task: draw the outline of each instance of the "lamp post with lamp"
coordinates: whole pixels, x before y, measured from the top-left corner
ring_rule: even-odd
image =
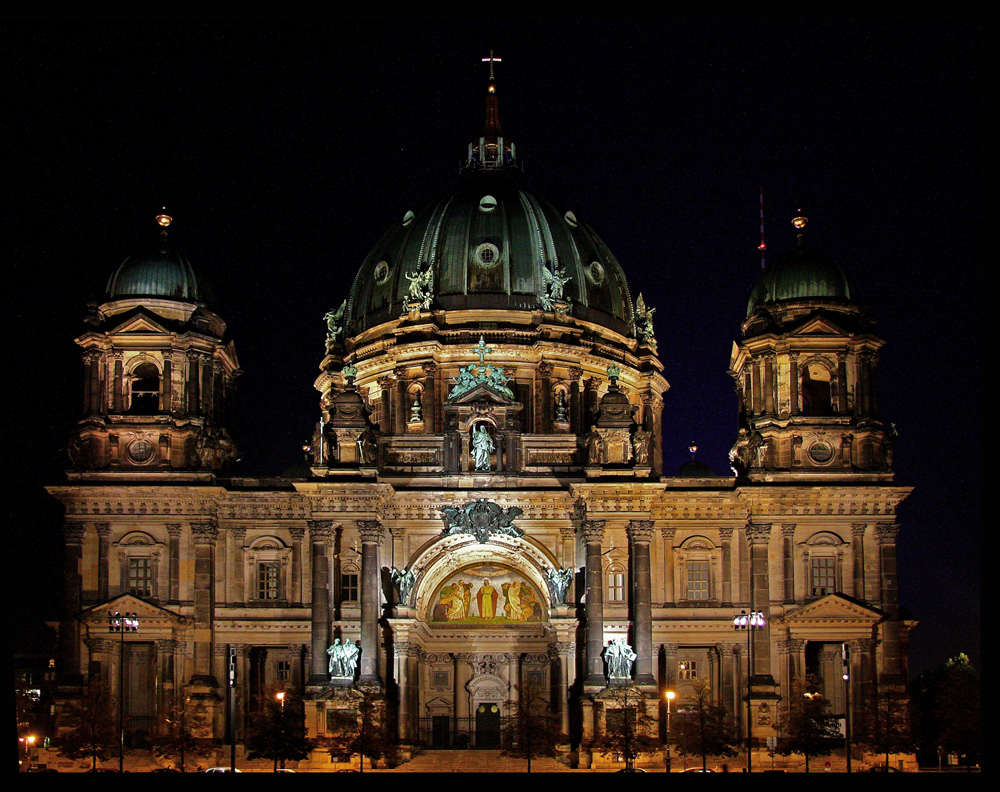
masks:
[[[747,647],[748,651],[747,676],[747,773],[752,772],[752,705],[751,698],[753,671],[753,634],[755,630],[762,629],[766,622],[762,611],[751,610],[749,613],[743,609],[733,620],[734,629],[738,631],[744,630],[747,634]]]
[[[666,770],[669,774],[671,770],[672,759],[670,743],[670,727],[671,705],[672,701],[676,698],[676,693],[672,690],[666,690],[664,695],[666,700],[666,758],[665,762],[666,766]]]
[[[119,697],[119,773],[123,772],[124,752],[124,681],[125,669],[124,652],[125,634],[138,632],[139,621],[136,613],[121,614],[117,611],[108,613],[109,633],[120,633]]]

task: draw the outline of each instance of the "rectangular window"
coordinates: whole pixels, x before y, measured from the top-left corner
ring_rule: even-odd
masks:
[[[687,599],[694,601],[707,601],[710,597],[710,576],[708,560],[694,560],[687,562]]]
[[[811,561],[811,571],[812,595],[818,597],[834,593],[836,589],[836,560],[832,557],[813,557]]]
[[[683,680],[692,680],[698,677],[697,661],[689,660],[684,660],[679,662],[678,667],[678,679]]]
[[[257,600],[277,600],[279,596],[280,570],[280,562],[274,561],[267,562],[259,562],[257,566]]]
[[[359,574],[350,572],[341,574],[341,602],[357,602],[359,599]]]
[[[130,594],[137,597],[147,598],[152,596],[152,567],[150,558],[129,558],[128,563],[128,589]]]
[[[280,681],[286,681],[290,679],[291,671],[291,662],[287,660],[277,660],[277,679]]]
[[[611,567],[608,572],[608,602],[624,602],[624,582],[625,576],[624,571],[617,567]]]

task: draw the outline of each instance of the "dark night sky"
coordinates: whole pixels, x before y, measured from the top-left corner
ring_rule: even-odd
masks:
[[[153,216],[163,204],[173,216],[172,238],[213,283],[243,368],[231,423],[246,473],[278,473],[296,462],[319,412],[313,382],[323,350],[323,312],[341,303],[366,253],[389,224],[451,188],[467,143],[481,131],[485,74],[479,58],[496,49],[503,131],[517,146],[528,188],[595,227],[652,307],[666,377],[665,468],[677,469],[694,439],[702,459],[722,474],[736,427],[736,402],[726,369],[759,267],[758,191],[764,185],[770,257],[795,245],[790,219],[800,205],[809,217],[808,240],[843,264],[863,302],[873,307],[886,346],[880,359],[880,406],[899,431],[895,457],[898,483],[917,488],[901,510],[901,602],[921,623],[912,635],[911,671],[919,671],[964,650],[980,665],[980,620],[980,28],[973,24],[805,23],[474,23],[427,24],[7,24],[3,56],[8,199],[2,222],[8,243],[4,423],[18,613],[50,619],[58,615],[58,509],[40,487],[59,480],[65,439],[80,402],[81,369],[76,346],[86,299],[99,298],[110,272],[153,231]]]

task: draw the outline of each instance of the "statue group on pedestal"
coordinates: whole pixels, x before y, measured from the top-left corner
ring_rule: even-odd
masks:
[[[606,661],[609,681],[614,680],[626,680],[631,678],[632,667],[637,655],[623,637],[611,640],[603,653]]]
[[[327,651],[329,657],[328,668],[331,679],[353,679],[356,671],[358,657],[360,653],[360,648],[353,643],[336,638]]]

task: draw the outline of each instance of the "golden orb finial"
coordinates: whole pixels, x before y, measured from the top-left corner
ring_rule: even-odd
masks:
[[[166,210],[164,206],[161,213],[156,216],[156,221],[161,227],[166,228],[172,223],[172,217],[166,214]]]
[[[794,227],[801,230],[806,226],[808,222],[808,218],[803,215],[801,209],[798,209],[798,215],[791,221]]]

